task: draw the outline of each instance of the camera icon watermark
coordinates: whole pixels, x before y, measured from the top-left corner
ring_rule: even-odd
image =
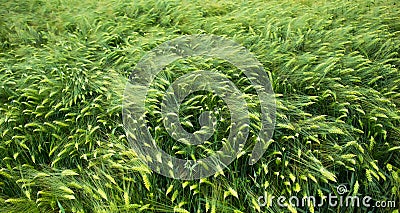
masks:
[[[211,111],[202,112],[198,120],[201,128],[193,133],[187,132],[180,123],[179,114],[180,105],[187,96],[197,91],[209,91],[219,96],[226,104],[230,112],[231,124],[228,138],[221,149],[202,159],[183,159],[170,155],[160,148],[150,133],[146,121],[146,113],[145,104],[146,96],[155,77],[165,66],[179,59],[195,56],[214,58],[225,60],[242,71],[256,91],[259,103],[261,127],[249,160],[250,165],[256,163],[262,156],[266,149],[266,143],[271,139],[275,125],[275,114],[276,110],[275,96],[267,73],[260,62],[245,48],[230,40],[219,36],[211,35],[193,35],[183,36],[163,43],[145,55],[136,65],[125,88],[123,106],[123,122],[128,140],[137,155],[154,171],[160,174],[171,178],[188,180],[204,178],[215,174],[225,168],[237,158],[238,154],[242,151],[249,134],[250,119],[247,104],[243,94],[228,78],[220,73],[206,70],[199,70],[181,76],[173,82],[165,92],[161,107],[162,118],[165,129],[172,138],[179,142],[189,146],[201,145],[213,135],[216,121],[215,116]]]

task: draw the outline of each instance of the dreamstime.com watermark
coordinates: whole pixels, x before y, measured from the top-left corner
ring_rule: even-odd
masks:
[[[275,197],[277,196],[268,196],[266,199],[263,195],[258,197],[258,205],[261,207],[268,207],[272,206],[276,204],[281,207],[286,207],[290,205],[294,207],[308,207],[306,206],[321,207],[327,205],[330,207],[351,207],[384,208],[396,208],[396,201],[390,201],[384,200],[378,201],[374,200],[371,196],[365,196],[361,197],[359,196],[345,195],[348,191],[346,185],[342,184],[337,187],[337,191],[338,195],[332,194],[334,193],[329,193],[328,196],[319,197],[313,196],[305,196],[301,198],[296,196],[287,197],[283,196]]]

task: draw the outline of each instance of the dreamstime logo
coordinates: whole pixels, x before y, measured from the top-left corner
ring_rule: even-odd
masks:
[[[178,117],[180,105],[188,95],[197,91],[208,91],[218,95],[227,105],[230,112],[231,122],[228,143],[223,143],[222,148],[213,154],[201,159],[193,160],[177,158],[168,154],[158,146],[156,141],[152,137],[146,124],[145,100],[151,84],[157,74],[167,65],[179,59],[194,56],[198,56],[223,59],[240,69],[244,73],[256,90],[260,104],[261,112],[260,120],[262,125],[250,157],[249,164],[253,164],[259,160],[265,151],[265,144],[271,139],[275,124],[275,96],[267,74],[264,70],[262,64],[245,48],[228,39],[213,35],[193,35],[176,38],[160,45],[145,55],[136,65],[125,88],[123,107],[123,121],[128,140],[139,157],[146,162],[153,171],[168,177],[187,180],[204,178],[212,175],[222,170],[232,162],[242,150],[248,137],[250,121],[246,102],[242,93],[230,80],[219,73],[208,71],[195,71],[182,76],[172,83],[163,96],[161,111],[165,128],[172,138],[187,145],[198,145],[203,143],[213,135],[216,120],[212,112],[208,111],[202,113],[199,118],[200,130],[190,134],[182,127]]]
[[[307,206],[320,207],[327,205],[331,207],[343,206],[348,207],[357,207],[390,208],[396,208],[396,201],[374,201],[371,196],[367,196],[361,197],[358,196],[344,195],[349,192],[345,184],[341,184],[336,187],[337,195],[330,193],[326,196],[319,197],[311,196],[305,196],[301,198],[296,196],[292,196],[288,198],[284,196],[274,197],[276,196],[258,196],[258,204],[260,207],[271,206],[275,204],[275,200],[279,207],[286,207],[290,205],[294,207],[303,207]]]
[[[348,192],[346,185],[342,184],[341,184],[339,185],[338,185],[336,189],[339,195],[340,195],[344,194]]]

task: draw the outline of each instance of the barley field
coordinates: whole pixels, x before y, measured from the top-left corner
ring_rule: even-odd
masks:
[[[220,1],[129,0],[26,0],[12,1],[0,0],[0,212],[178,212],[182,213],[257,212],[399,212],[400,206],[400,4],[397,0],[283,0],[261,1],[224,0]],[[211,140],[200,146],[186,146],[173,139],[165,128],[160,115],[160,107],[163,93],[180,75],[199,70],[209,70],[222,73],[243,92],[250,112],[249,136],[243,151],[226,169],[212,176],[195,180],[181,180],[165,177],[151,170],[138,156],[128,142],[122,119],[123,92],[133,68],[146,53],[164,42],[185,35],[212,34],[233,40],[249,50],[261,63],[270,79],[276,97],[276,123],[274,133],[263,156],[256,164],[249,166],[247,162],[260,130],[260,107],[253,87],[242,72],[227,62],[216,58],[191,57],[173,62],[157,75],[146,98],[146,120],[153,137],[168,154],[185,158],[200,158],[219,148],[229,133],[229,112],[223,100],[208,92],[196,92],[187,97],[180,107],[180,121],[187,131],[192,132],[199,128],[197,117],[207,109],[217,109],[219,121]],[[316,201],[301,206],[285,201],[285,205],[277,205],[276,198],[280,196],[296,197],[316,196],[319,200],[330,193],[337,195],[339,185],[346,187],[345,195],[362,197],[371,196],[373,201],[393,201],[394,206],[380,207],[375,206],[316,205]],[[275,197],[273,202],[261,205],[259,197]]]

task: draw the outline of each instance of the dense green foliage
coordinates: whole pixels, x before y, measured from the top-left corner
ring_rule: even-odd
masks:
[[[259,207],[256,200],[260,195],[288,196],[325,195],[336,190],[336,186],[345,182],[352,195],[371,196],[376,200],[395,200],[400,206],[400,8],[397,0],[317,1],[220,1],[168,1],[148,0],[130,1],[126,0],[90,1],[62,0],[53,1],[35,0],[8,1],[0,0],[0,212],[257,212],[304,211],[366,212],[367,209],[336,207]],[[148,50],[163,42],[182,35],[200,33],[215,34],[232,39],[252,51],[270,75],[277,98],[277,123],[273,139],[262,159],[252,167],[247,165],[249,151],[245,153],[219,175],[195,181],[182,181],[166,178],[150,171],[135,155],[129,147],[122,124],[121,109],[122,94],[131,69]],[[192,58],[171,64],[153,85],[157,92],[148,100],[149,124],[160,139],[165,141],[171,154],[192,154],[192,150],[174,146],[176,142],[166,136],[157,113],[161,90],[181,74],[190,70],[207,69],[226,73],[242,91],[249,90],[249,106],[256,102],[246,81],[235,69],[221,61]],[[195,109],[221,106],[221,100],[194,94],[182,108],[182,114],[188,116]],[[259,126],[256,108],[252,113],[252,123],[248,146],[250,151]],[[216,134],[216,143],[224,138],[226,126],[223,122]],[[197,126],[190,116],[184,122],[189,130]],[[397,209],[370,209],[377,212],[391,212]]]

